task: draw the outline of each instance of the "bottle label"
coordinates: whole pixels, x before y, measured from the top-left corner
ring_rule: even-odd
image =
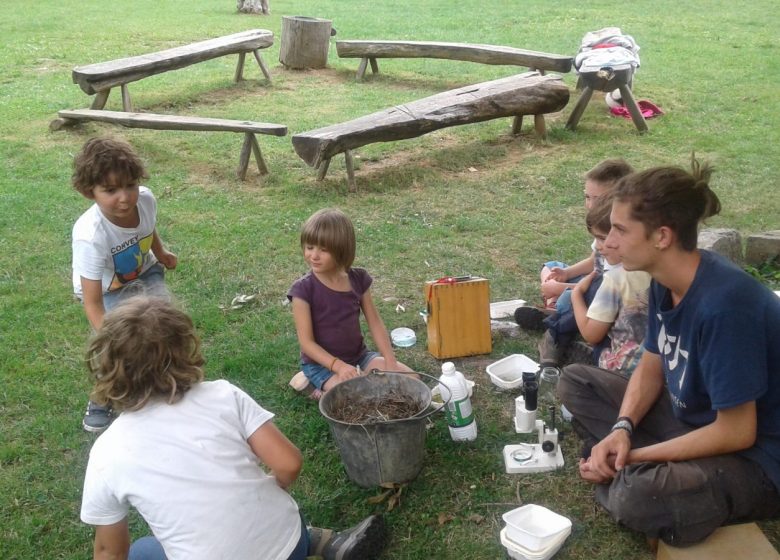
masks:
[[[462,427],[471,424],[474,420],[473,408],[469,397],[468,396],[463,399],[450,401],[447,406],[445,412],[448,425],[452,427]]]

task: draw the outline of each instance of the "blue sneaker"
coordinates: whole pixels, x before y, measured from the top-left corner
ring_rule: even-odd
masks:
[[[91,433],[102,433],[111,423],[115,417],[113,411],[110,407],[101,406],[89,400],[87,410],[84,416],[82,425],[84,430]]]

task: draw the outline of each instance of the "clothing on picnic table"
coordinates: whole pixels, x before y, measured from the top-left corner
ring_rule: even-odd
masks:
[[[310,308],[313,336],[316,343],[332,355],[349,364],[357,364],[367,351],[360,325],[361,299],[374,281],[367,271],[361,268],[351,268],[347,271],[351,290],[343,292],[334,290],[324,285],[311,271],[296,281],[287,294],[288,299],[298,298],[306,302]],[[318,363],[301,351],[301,360],[305,363]]]
[[[640,65],[638,52],[640,48],[636,43],[632,36],[623,34],[618,27],[608,27],[595,31],[586,33],[581,42],[581,46],[574,60],[575,69],[579,72],[594,72],[606,67],[613,67],[628,64],[637,69]]]
[[[627,271],[619,264],[605,273],[601,284],[587,310],[587,317],[602,322],[611,324],[608,334],[609,343],[599,355],[598,366],[604,369],[620,371],[630,376],[641,358],[648,321],[648,291],[651,279],[650,275],[643,271]]]
[[[158,261],[151,250],[156,222],[157,205],[154,196],[148,188],[140,186],[137,206],[139,217],[139,226],[132,228],[126,228],[115,225],[103,215],[97,204],[93,204],[76,222],[72,231],[72,277],[74,293],[80,300],[82,296],[81,277],[91,280],[101,280],[104,293],[121,289],[127,284],[137,279]]]
[[[205,560],[242,558],[287,559],[301,537],[301,521],[296,502],[261,466],[246,440],[274,416],[241,390],[224,380],[196,384],[176,403],[168,404],[159,400],[150,401],[139,410],[123,412],[93,444],[85,477],[81,516],[83,522],[93,525],[110,525],[125,519],[131,506],[139,512],[162,545],[169,560]]]

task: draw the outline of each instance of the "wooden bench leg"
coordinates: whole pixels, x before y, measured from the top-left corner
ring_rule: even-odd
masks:
[[[379,70],[377,60],[375,57],[369,57],[369,60],[373,75],[379,73]]]
[[[129,92],[128,88],[126,84],[121,84],[121,90],[123,110],[126,112],[132,112],[132,106]]]
[[[357,192],[357,187],[355,179],[353,162],[353,158],[351,150],[345,150],[344,154],[345,156],[345,164],[347,173],[348,181],[348,187],[350,192]]]
[[[534,117],[534,128],[536,133],[538,137],[545,140],[547,136],[546,131],[546,126],[545,119],[543,114],[535,114]]]
[[[243,80],[243,72],[245,60],[246,53],[240,51],[234,77],[234,82],[239,82]]]
[[[98,91],[95,96],[91,105],[90,109],[95,110],[102,110],[105,106],[109,95],[111,90],[109,89]]]
[[[636,127],[640,133],[644,133],[648,131],[648,128],[645,120],[634,98],[630,88],[626,85],[621,85],[619,88],[622,99],[628,110]]]
[[[255,58],[258,63],[263,74],[267,81],[271,84],[271,76],[268,68],[265,62],[260,54],[258,49],[255,49],[253,52]]]
[[[592,88],[585,86],[576,105],[569,118],[565,127],[566,128],[573,131],[576,129],[577,124],[580,119],[592,96],[593,92]]]
[[[368,63],[368,59],[369,58],[365,57],[361,59],[356,75],[356,80],[361,82],[364,77],[367,67]]]
[[[519,135],[521,132],[523,120],[523,115],[516,115],[513,120],[511,134],[515,136]]]
[[[239,164],[237,171],[237,177],[243,181],[246,177],[252,146],[251,138],[254,134],[250,133],[245,133],[245,136],[240,155]]]
[[[260,175],[265,175],[270,174],[266,163],[262,155],[259,144],[256,137],[254,133],[246,133],[251,143],[252,149],[258,168]]]
[[[330,162],[330,158],[327,158],[320,163],[318,170],[317,181],[322,181],[325,177],[329,167]]]

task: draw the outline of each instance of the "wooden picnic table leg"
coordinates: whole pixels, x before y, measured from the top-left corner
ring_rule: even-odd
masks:
[[[514,136],[520,135],[523,121],[523,115],[515,115],[512,123],[512,127],[511,134]]]
[[[129,91],[127,84],[121,84],[121,90],[123,110],[126,112],[132,112],[132,106]]]
[[[536,133],[538,137],[545,140],[547,136],[546,131],[546,126],[545,119],[543,114],[535,114],[534,117],[534,128]]]
[[[350,192],[356,192],[357,188],[355,179],[353,162],[353,158],[351,150],[345,150],[344,154],[345,156],[345,164],[347,173],[348,181],[348,187]]]
[[[626,85],[620,85],[619,88],[623,102],[628,109],[634,123],[639,132],[642,133],[649,131],[645,120],[634,98],[630,88]]]
[[[593,89],[586,85],[583,89],[579,99],[570,116],[565,127],[566,128],[573,131],[576,129],[577,124],[589,102],[593,93]]]
[[[369,57],[369,60],[373,74],[375,74],[379,73],[379,70],[377,60],[375,57]]]
[[[259,144],[256,137],[254,133],[246,133],[250,140],[254,156],[257,163],[260,175],[265,175],[270,174],[266,163],[262,155]]]
[[[247,172],[250,156],[252,149],[252,145],[251,141],[252,133],[245,133],[245,136],[240,155],[239,166],[237,170],[237,177],[241,180],[245,180]]]
[[[110,88],[104,90],[98,91],[95,96],[91,105],[90,109],[95,110],[100,110],[104,108],[111,90]]]
[[[368,62],[368,57],[362,57],[356,75],[356,80],[361,81],[364,77],[367,68]]]
[[[271,76],[268,68],[265,62],[260,54],[258,49],[254,49],[253,52],[255,58],[258,63],[263,74],[267,81],[271,84]]]
[[[328,170],[330,162],[330,158],[328,158],[319,163],[318,170],[317,181],[323,181]]]
[[[240,52],[239,55],[234,77],[234,82],[238,82],[242,81],[243,77],[243,72],[245,61],[246,52]]]

